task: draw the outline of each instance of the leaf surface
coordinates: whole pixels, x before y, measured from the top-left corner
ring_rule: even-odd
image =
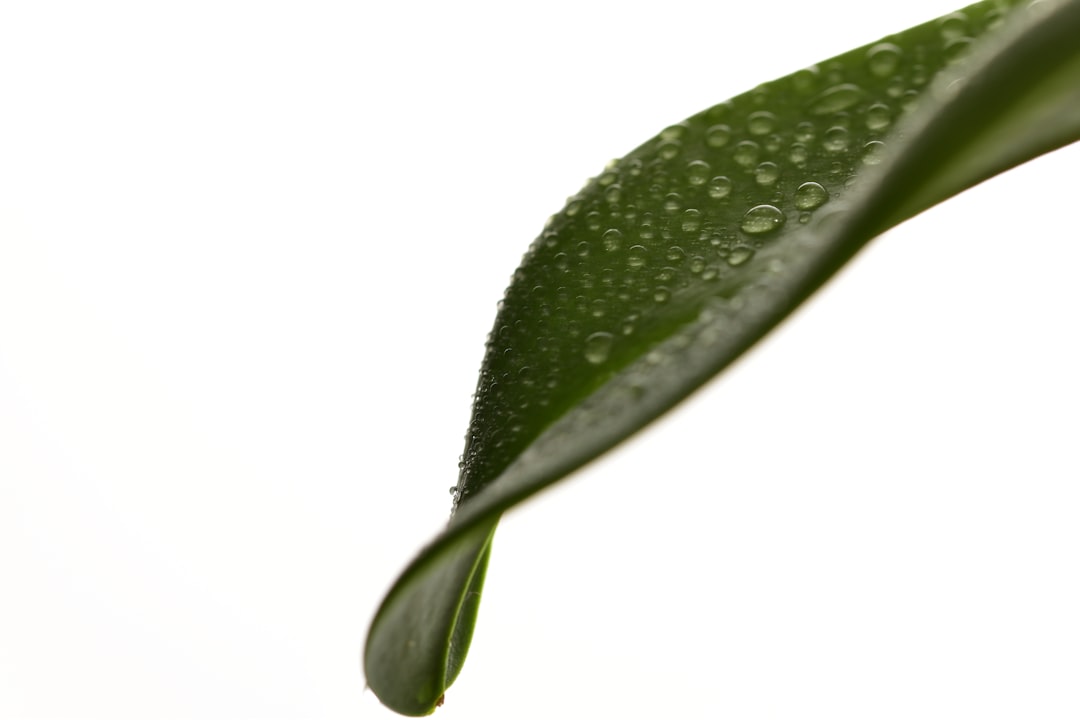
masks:
[[[431,713],[461,669],[471,636],[493,533],[501,512],[558,480],[636,432],[727,366],[805,300],[872,237],[996,173],[1080,138],[1080,0],[1021,3],[1011,0],[988,0],[758,87],[666,129],[591,180],[547,226],[530,248],[506,292],[486,348],[450,524],[405,570],[383,602],[370,628],[364,658],[367,683],[387,706],[407,716]]]

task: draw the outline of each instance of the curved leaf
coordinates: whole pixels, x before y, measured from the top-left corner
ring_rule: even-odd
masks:
[[[492,535],[500,513],[606,451],[670,408],[730,363],[792,311],[872,237],[990,175],[1080,138],[1080,0],[1038,2],[1021,10],[1017,1],[989,0],[764,85],[673,126],[609,167],[572,198],[529,249],[501,305],[482,366],[451,522],[400,577],[373,620],[363,657],[369,685],[386,705],[408,716],[431,713],[456,675],[468,649]]]

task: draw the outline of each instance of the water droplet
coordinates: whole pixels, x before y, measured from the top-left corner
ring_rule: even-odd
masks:
[[[816,130],[813,124],[806,121],[804,121],[797,124],[794,135],[795,140],[800,143],[807,143],[812,141],[816,135]]]
[[[689,266],[691,273],[698,274],[704,270],[705,266],[705,259],[700,256],[695,256],[690,259]]]
[[[566,253],[560,252],[555,255],[553,259],[554,264],[557,269],[564,271],[568,269],[569,262],[568,261],[568,257]]]
[[[655,236],[655,230],[651,222],[643,222],[639,228],[638,234],[641,239],[647,241],[653,239]]]
[[[606,314],[607,302],[603,298],[598,298],[593,301],[591,305],[591,315],[596,318],[601,318]]]
[[[745,246],[737,246],[731,250],[726,259],[728,264],[735,267],[742,265],[754,255],[755,251],[753,248]]]
[[[584,354],[587,361],[597,365],[604,363],[610,355],[614,339],[611,333],[605,332],[597,332],[588,336],[585,342]]]
[[[586,257],[589,253],[589,244],[586,240],[578,243],[576,247],[577,254],[581,257]]]
[[[677,124],[668,127],[661,131],[660,136],[661,139],[667,141],[677,141],[681,139],[685,136],[687,129],[685,125]]]
[[[670,298],[670,290],[664,287],[659,287],[654,291],[653,298],[657,303],[666,303]]]
[[[773,113],[766,111],[759,111],[750,114],[748,118],[748,130],[750,134],[759,136],[768,134],[774,130],[776,123],[776,118]]]
[[[780,173],[779,167],[774,162],[765,162],[758,165],[755,169],[755,180],[759,185],[768,186],[775,184],[779,177]]]
[[[706,142],[709,147],[718,148],[725,146],[730,141],[732,133],[730,126],[723,124],[717,124],[708,128],[705,135]]]
[[[666,254],[666,259],[671,262],[680,263],[685,259],[685,252],[680,246],[670,246]]]
[[[885,143],[878,141],[871,141],[866,144],[863,149],[864,152],[862,160],[865,165],[877,165],[882,161],[885,147]]]
[[[947,63],[953,63],[961,61],[969,56],[972,48],[973,42],[970,38],[965,37],[961,37],[952,40],[944,47],[943,54]]]
[[[604,195],[606,201],[611,204],[617,204],[621,198],[621,187],[616,184],[606,188]]]
[[[702,185],[707,182],[711,174],[711,168],[709,164],[703,161],[698,160],[690,162],[687,166],[687,180],[692,185]]]
[[[740,226],[745,233],[753,235],[765,234],[780,228],[785,223],[785,215],[777,208],[770,205],[758,205],[747,211],[742,220]]]
[[[857,104],[864,95],[864,91],[856,85],[849,83],[844,83],[832,87],[820,94],[811,101],[808,110],[811,114],[818,115],[831,114],[845,110]]]
[[[673,214],[682,209],[682,197],[677,193],[670,193],[665,197],[665,201],[663,206],[665,211],[670,214]]]
[[[622,242],[622,233],[618,230],[613,228],[606,231],[602,236],[603,246],[606,251],[611,252],[618,250],[621,246]]]
[[[949,41],[967,35],[968,21],[968,17],[959,11],[938,20],[939,30],[943,39]]]
[[[868,108],[865,118],[865,124],[867,128],[873,131],[881,131],[888,127],[892,122],[891,111],[888,106],[879,103]]]
[[[568,203],[564,211],[567,216],[572,217],[576,215],[580,211],[581,207],[581,202],[574,200],[568,201]]]
[[[744,168],[748,169],[757,164],[760,153],[760,148],[758,144],[752,141],[742,141],[735,146],[733,158],[736,163]]]
[[[809,94],[815,90],[819,81],[820,70],[816,65],[796,72],[791,77],[792,87],[799,93],[805,95]]]
[[[585,216],[586,226],[590,231],[598,232],[602,226],[602,219],[600,213],[595,211],[591,211]]]
[[[850,143],[850,134],[848,130],[842,127],[837,126],[829,129],[825,134],[822,144],[827,151],[834,153],[841,152],[847,149]]]
[[[684,232],[695,232],[700,229],[702,220],[700,211],[696,209],[687,209],[683,214],[681,227]]]
[[[630,268],[640,268],[646,264],[647,249],[641,245],[634,245],[629,249],[628,264]]]
[[[809,152],[806,146],[800,143],[794,143],[789,150],[789,157],[790,161],[798,166],[805,165],[809,157]]]
[[[449,494],[452,495],[456,495],[458,490],[458,488],[455,484],[455,486],[451,486],[449,489]],[[459,468],[463,467],[464,463],[459,463]]]
[[[796,191],[794,201],[795,207],[800,210],[812,210],[821,206],[828,200],[828,193],[824,187],[818,183],[812,181],[801,184]]]
[[[870,72],[880,78],[885,78],[894,74],[899,66],[902,52],[899,47],[891,43],[879,43],[870,48],[867,53],[867,65]]]
[[[661,158],[669,160],[678,155],[681,150],[681,145],[676,142],[662,142],[658,148],[658,153]]]
[[[708,188],[708,193],[711,199],[721,199],[727,197],[731,192],[733,185],[731,180],[724,176],[717,176],[712,179]]]

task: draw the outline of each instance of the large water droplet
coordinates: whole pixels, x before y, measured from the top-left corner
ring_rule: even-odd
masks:
[[[585,342],[584,354],[587,361],[597,365],[604,363],[610,355],[613,343],[613,334],[606,332],[597,332],[588,336]]]
[[[811,101],[808,109],[811,114],[818,115],[824,115],[842,111],[847,109],[858,103],[864,95],[864,91],[856,85],[849,83],[844,83],[832,87],[820,94]]]
[[[894,74],[899,66],[902,52],[899,47],[891,43],[879,43],[870,48],[867,53],[867,67],[872,74],[880,78],[886,78]]]
[[[777,208],[770,205],[758,205],[747,211],[742,220],[740,226],[745,233],[753,235],[765,234],[781,228],[785,221],[785,215]]]
[[[696,209],[687,209],[683,214],[681,226],[684,232],[695,232],[701,228],[702,218],[700,211]]]
[[[864,153],[862,160],[865,165],[878,165],[882,160],[884,155],[885,145],[882,141],[869,141],[863,148]]]
[[[828,193],[824,187],[818,183],[812,181],[801,184],[796,191],[794,201],[796,208],[800,210],[812,210],[821,206],[828,200]]]

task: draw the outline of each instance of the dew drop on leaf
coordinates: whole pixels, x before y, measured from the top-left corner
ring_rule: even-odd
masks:
[[[692,185],[702,185],[707,182],[711,173],[711,168],[709,164],[703,161],[698,160],[688,163],[686,173],[687,181]]]
[[[717,124],[708,128],[705,135],[706,142],[709,147],[718,148],[725,146],[730,141],[732,133],[730,126],[723,124]]]
[[[777,120],[773,113],[766,111],[753,112],[748,118],[747,125],[750,134],[759,136],[769,134],[775,128]]]
[[[756,235],[764,234],[778,229],[784,224],[785,216],[779,209],[771,205],[763,204],[751,208],[744,216],[740,225],[741,229],[747,234]]]
[[[866,110],[865,123],[867,129],[874,131],[880,131],[886,129],[892,122],[891,112],[890,108],[886,105],[879,103],[873,105]]]
[[[810,181],[800,185],[796,191],[794,201],[795,207],[800,210],[812,210],[817,208],[824,204],[828,199],[828,193],[824,187],[819,183]]]
[[[606,231],[602,236],[603,246],[606,251],[611,252],[617,251],[621,247],[622,241],[622,233],[618,230],[613,228]]]
[[[765,162],[758,165],[755,169],[755,181],[762,186],[771,186],[775,184],[779,177],[780,171],[779,167],[774,162]]]
[[[613,337],[611,333],[605,332],[597,332],[588,336],[585,342],[584,354],[587,361],[597,365],[604,363],[609,358],[613,343]]]
[[[717,176],[712,179],[708,188],[708,193],[711,199],[722,199],[726,197],[731,193],[733,185],[731,180],[725,176]]]
[[[753,248],[742,246],[734,247],[726,258],[727,263],[733,266],[739,266],[743,264],[752,257],[755,252]]]
[[[734,151],[733,158],[736,163],[741,166],[748,169],[755,165],[758,161],[760,153],[760,147],[756,142],[747,140],[737,144]]]
[[[881,78],[888,78],[897,71],[901,58],[902,49],[891,43],[879,43],[870,48],[867,53],[867,66],[871,74]]]
[[[856,85],[849,83],[844,83],[832,87],[820,94],[812,100],[808,108],[809,112],[814,115],[826,115],[846,110],[859,102],[864,94],[863,90]]]

